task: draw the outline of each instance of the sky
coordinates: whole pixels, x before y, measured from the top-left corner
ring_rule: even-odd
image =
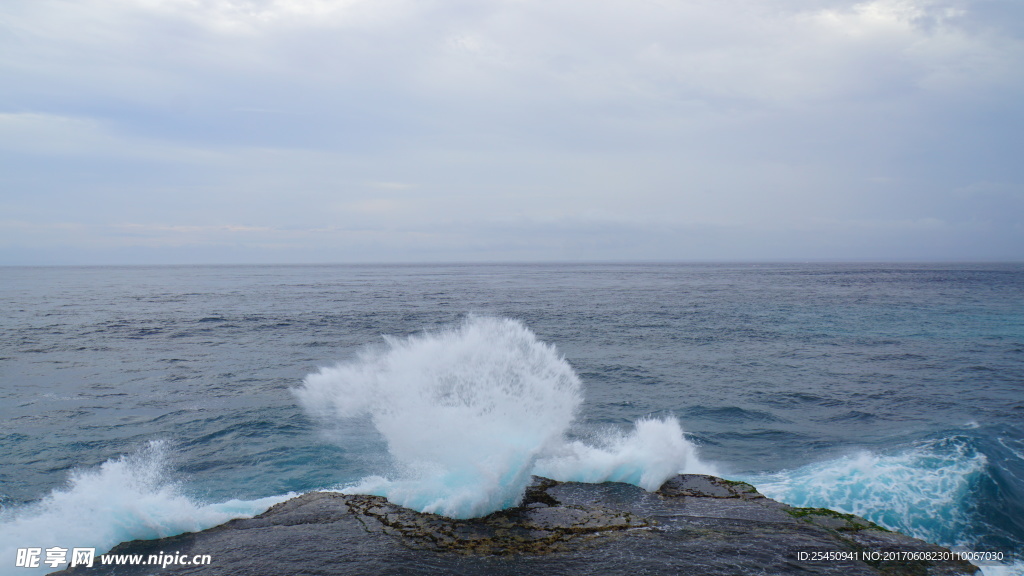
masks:
[[[3,0],[0,11],[0,265],[573,261],[786,261],[801,260],[1024,261],[1024,4],[1018,0],[33,0]]]

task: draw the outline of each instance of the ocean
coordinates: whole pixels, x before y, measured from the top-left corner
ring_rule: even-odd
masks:
[[[564,480],[629,482],[651,490],[676,472],[708,473],[751,482],[767,495],[797,506],[831,507],[941,545],[1024,554],[1024,265],[1020,264],[545,264],[73,267],[0,267],[0,574],[40,574],[65,567],[16,568],[18,548],[96,547],[98,554],[124,540],[167,536],[258,513],[293,494],[327,488],[383,495],[399,504],[456,517],[476,516],[514,504],[532,473]],[[1024,574],[1020,556],[1003,567],[985,567],[986,574]]]

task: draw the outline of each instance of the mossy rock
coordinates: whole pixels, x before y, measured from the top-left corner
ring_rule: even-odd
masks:
[[[825,508],[805,507],[790,507],[785,510],[790,516],[830,529],[845,531],[855,531],[869,529],[887,532],[891,531],[870,521],[856,515],[844,513]]]

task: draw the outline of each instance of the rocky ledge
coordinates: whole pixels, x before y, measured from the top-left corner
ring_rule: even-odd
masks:
[[[129,566],[96,564],[91,568],[78,567],[57,573],[64,575],[104,574],[109,575],[175,574],[248,576],[292,574],[331,575],[445,574],[478,575],[570,574],[577,575],[734,575],[757,574],[934,575],[976,574],[973,566],[964,562],[905,559],[893,560],[885,552],[942,552],[946,549],[884,529],[861,518],[824,509],[795,508],[764,497],[750,485],[702,475],[678,475],[652,494],[632,485],[562,483],[536,477],[521,506],[472,520],[455,520],[398,507],[379,497],[320,492],[305,494],[275,506],[255,518],[235,520],[208,530],[159,540],[127,542],[115,547],[109,554],[134,555],[210,555],[210,565]]]

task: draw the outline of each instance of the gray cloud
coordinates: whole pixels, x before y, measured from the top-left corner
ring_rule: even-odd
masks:
[[[966,0],[603,2],[511,0],[501,2],[262,0],[8,1],[0,10],[0,73],[5,77],[0,109],[0,262],[361,261],[551,259],[789,259],[795,258],[1020,259],[1024,251],[1024,175],[1020,166],[1024,53],[1024,22],[1010,3]]]

